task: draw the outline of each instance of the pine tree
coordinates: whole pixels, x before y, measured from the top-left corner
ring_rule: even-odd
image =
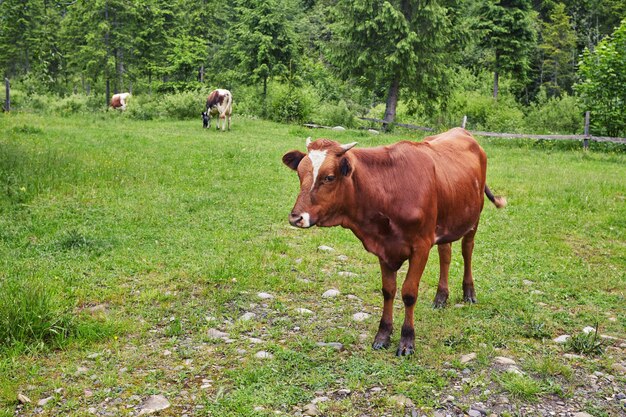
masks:
[[[544,63],[543,74],[549,77],[549,81],[544,82],[549,95],[559,95],[563,91],[568,91],[573,83],[573,78],[575,67],[575,57],[576,37],[571,24],[569,17],[565,12],[565,5],[562,3],[557,3],[550,14],[548,22],[542,22],[542,35],[543,41],[540,46],[544,56]]]
[[[527,83],[527,75],[529,68],[530,55],[536,45],[535,13],[529,0],[480,0],[481,2],[477,10],[478,22],[475,28],[480,31],[480,45],[491,52],[492,59],[487,63],[494,75],[493,92],[493,97],[497,99],[499,84],[499,74],[504,73],[512,74],[522,86]]]
[[[395,1],[371,0],[339,0],[337,4],[337,13],[334,35],[333,61],[339,74],[345,78],[355,78],[374,91],[384,88],[386,104],[384,120],[388,123],[394,122],[401,88],[405,88],[412,97],[434,103],[445,89],[446,71],[451,67],[453,52],[453,26],[449,7],[454,4],[436,0],[418,1],[405,0]]]
[[[297,71],[300,44],[294,28],[295,6],[288,0],[257,0],[245,1],[241,0],[235,4],[236,20],[229,32],[229,39],[225,46],[227,50],[226,55],[221,59],[226,59],[236,67],[241,79],[251,82],[261,82],[263,87],[263,100],[264,109],[266,99],[269,79],[277,76],[287,76],[289,72]]]

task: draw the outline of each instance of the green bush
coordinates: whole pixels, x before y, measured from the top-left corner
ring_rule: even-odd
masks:
[[[44,112],[49,111],[50,105],[53,100],[52,96],[41,94],[35,93],[28,96],[24,107],[37,112]]]
[[[577,98],[566,94],[559,98],[554,97],[550,98],[546,98],[546,92],[543,90],[539,93],[537,102],[532,104],[528,110],[525,120],[527,133],[548,134],[579,134],[583,132],[584,120],[582,105]]]
[[[341,100],[337,103],[324,103],[316,107],[316,108],[312,116],[314,122],[322,125],[331,126],[335,126],[339,125],[344,127],[351,128],[356,125],[353,111],[350,109],[345,101]]]
[[[518,132],[523,128],[524,124],[523,118],[524,114],[512,96],[503,94],[496,100],[491,96],[474,91],[468,92],[455,92],[451,100],[449,107],[449,112],[453,120],[457,120],[459,124],[465,114],[467,117],[467,123],[466,127],[473,130],[488,130],[500,132]]]
[[[152,120],[160,117],[161,113],[158,99],[151,96],[142,95],[138,96],[133,96],[130,101],[125,112],[125,116],[133,119],[142,120]]]
[[[164,116],[182,120],[196,118],[204,111],[206,96],[203,94],[196,91],[192,92],[183,92],[175,94],[166,95],[162,97],[160,106]]]
[[[57,99],[53,99],[50,107],[52,112],[64,116],[83,113],[87,112],[87,104],[88,100],[87,96],[83,95],[76,94],[72,94],[72,95],[65,97]]]
[[[287,123],[294,122],[299,123],[307,121],[311,121],[311,117],[315,106],[319,100],[312,88],[304,87],[295,88],[297,87],[273,84],[271,95],[268,99],[269,103],[268,109],[269,111],[268,118],[274,121]]]

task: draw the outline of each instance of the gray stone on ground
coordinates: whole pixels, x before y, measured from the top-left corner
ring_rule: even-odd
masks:
[[[314,312],[308,309],[304,308],[298,308],[297,307],[296,312],[303,315],[310,315],[314,314]]]
[[[475,359],[476,359],[477,355],[475,352],[473,352],[462,356],[460,360],[461,364],[465,364]]]
[[[272,359],[273,357],[274,356],[270,353],[265,351],[260,351],[255,354],[255,356],[256,358],[261,359]]]
[[[532,281],[528,280],[524,280],[522,281],[524,285],[529,286],[533,285],[535,283]]]
[[[358,277],[358,274],[352,272],[346,271],[342,271],[338,272],[338,275],[344,277],[349,277],[353,278]]]
[[[364,321],[370,317],[370,314],[363,312],[358,312],[353,315],[353,320],[359,322],[360,322]]]
[[[252,312],[247,312],[241,316],[240,319],[242,321],[249,321],[255,318],[256,316],[256,314]]]
[[[30,403],[31,403],[31,400],[26,395],[19,393],[17,396],[18,401],[23,404]]]
[[[372,134],[378,135],[380,132],[378,130],[372,129],[368,129],[368,132]]]
[[[318,396],[312,400],[312,404],[318,404],[316,403],[326,402],[330,400],[329,397],[325,396]]]
[[[582,331],[586,334],[594,333],[597,330],[594,327],[588,326],[584,328],[583,329]]]
[[[340,126],[336,126],[332,128],[332,130],[339,131],[345,131],[346,129],[344,127]]]
[[[325,298],[332,298],[337,296],[341,293],[338,290],[334,289],[330,289],[328,290],[322,294],[322,297]]]
[[[623,365],[619,363],[615,363],[611,365],[611,369],[618,372],[622,374],[626,374],[626,367]]]
[[[228,334],[224,332],[222,332],[216,329],[212,328],[207,331],[207,336],[211,339],[224,339],[228,337]]]
[[[343,350],[344,347],[342,343],[338,342],[317,342],[316,345],[320,347],[330,347],[336,350]]]
[[[164,410],[170,407],[170,402],[162,395],[152,395],[140,406],[140,410],[139,415],[152,414],[162,410]]]
[[[504,365],[516,365],[516,362],[512,359],[505,357],[499,356],[494,358],[494,362],[497,364]]]
[[[273,299],[274,297],[274,296],[268,293],[263,292],[259,292],[257,295],[259,298],[264,299]]]
[[[554,342],[559,343],[566,343],[567,341],[571,336],[566,334],[557,337],[553,339]]]
[[[318,250],[326,252],[333,252],[335,249],[331,247],[324,245],[322,245],[318,247]]]
[[[348,260],[349,259],[348,256],[344,255],[341,255],[337,256],[337,258],[339,261],[344,261],[344,262]]]
[[[54,398],[51,395],[50,397],[44,398],[39,400],[37,404],[39,405],[37,406],[44,406]]]
[[[396,404],[400,406],[409,407],[414,407],[414,404],[411,399],[403,395],[395,395],[391,397],[390,396],[390,400],[394,402]]]
[[[315,416],[319,415],[319,411],[317,408],[316,404],[314,404],[312,403],[307,405],[303,408],[302,412],[304,416]]]
[[[578,412],[574,414],[573,413],[573,417],[594,417],[594,416],[585,412]]]

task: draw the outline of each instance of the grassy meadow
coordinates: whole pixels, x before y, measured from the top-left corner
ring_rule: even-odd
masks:
[[[404,308],[397,295],[395,331],[389,351],[371,351],[382,308],[378,262],[349,231],[338,228],[294,229],[286,222],[299,188],[297,176],[280,162],[287,150],[302,149],[308,135],[371,146],[407,139],[420,140],[423,134],[399,129],[393,134],[373,135],[363,131],[311,131],[297,126],[233,117],[232,132],[203,131],[200,121],[136,121],[114,113],[68,118],[17,113],[0,115],[0,417],[19,415],[70,416],[97,415],[137,415],[142,402],[153,393],[165,396],[172,405],[159,416],[254,416],[301,415],[316,397],[328,397],[315,405],[320,416],[431,416],[439,409],[461,415],[479,401],[501,416],[528,415],[541,404],[559,404],[597,416],[619,416],[626,407],[611,395],[626,391],[626,286],[626,153],[618,148],[582,151],[579,144],[479,139],[489,156],[488,183],[494,193],[506,196],[510,205],[501,211],[486,203],[477,236],[473,262],[478,305],[462,305],[460,244],[453,245],[449,307],[432,310],[439,269],[436,250],[431,251],[416,308],[416,353],[407,359],[394,357]],[[493,361],[500,356],[514,359],[520,372],[507,372]],[[584,338],[582,328],[597,325],[600,333],[617,339]],[[589,375],[606,380],[589,393]],[[565,333],[573,336],[567,344],[556,344],[552,339]],[[336,298],[321,298],[331,287],[341,291]],[[320,342],[341,342],[342,349],[316,345]],[[228,333],[224,338],[211,338],[210,328]],[[370,313],[365,321],[354,321],[354,313]],[[333,253],[317,249],[322,244],[334,248]],[[27,396],[31,401],[21,405],[18,394]],[[256,358],[258,351],[268,352],[272,357]],[[469,353],[476,353],[474,360],[460,360]]]

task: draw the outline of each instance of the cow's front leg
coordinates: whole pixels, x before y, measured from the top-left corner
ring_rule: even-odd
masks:
[[[414,307],[417,300],[419,285],[428,257],[431,245],[426,242],[419,242],[414,248],[409,261],[409,268],[402,289],[402,297],[405,307],[405,319],[401,331],[401,339],[396,354],[398,356],[404,356],[414,353],[415,347],[414,316]]]
[[[373,343],[372,348],[376,350],[383,348],[387,348],[390,344],[391,335],[393,330],[393,304],[396,292],[396,281],[397,271],[391,269],[380,259],[381,274],[382,276],[382,292],[384,300],[382,317],[380,321],[379,328]]]

